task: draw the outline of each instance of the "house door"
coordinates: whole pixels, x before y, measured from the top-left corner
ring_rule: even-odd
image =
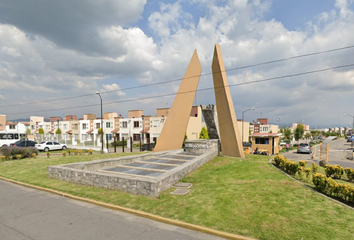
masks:
[[[274,155],[275,142],[275,138],[273,136],[272,141],[272,155]]]

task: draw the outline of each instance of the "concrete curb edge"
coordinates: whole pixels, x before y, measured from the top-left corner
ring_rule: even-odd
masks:
[[[10,182],[21,186],[28,187],[38,190],[45,191],[54,194],[69,198],[71,199],[89,203],[114,210],[116,210],[132,214],[142,217],[157,221],[189,229],[201,232],[210,234],[227,239],[236,240],[253,240],[256,238],[252,238],[225,232],[201,226],[180,221],[172,219],[159,216],[141,211],[123,207],[98,201],[76,196],[74,195],[47,188],[37,186],[26,183],[21,182],[3,177],[0,176],[0,180]]]

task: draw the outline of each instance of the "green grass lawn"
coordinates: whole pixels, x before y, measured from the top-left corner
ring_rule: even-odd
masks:
[[[156,199],[144,196],[137,196],[125,193],[72,184],[53,179],[47,178],[47,166],[75,162],[118,156],[129,155],[130,153],[123,154],[102,154],[78,156],[59,156],[16,161],[8,161],[0,163],[0,175],[11,179],[65,192],[75,195],[151,213],[162,216],[227,232],[263,239],[352,239],[354,235],[354,210],[326,198],[306,188],[302,185],[286,176],[269,164],[269,157],[257,155],[247,155],[247,159],[240,159],[225,157],[218,157],[183,179],[183,181],[193,183],[192,191],[187,196],[178,196],[168,194],[172,189],[162,194]]]

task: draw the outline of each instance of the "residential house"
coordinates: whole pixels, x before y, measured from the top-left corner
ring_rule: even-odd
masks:
[[[6,115],[0,115],[0,131],[2,131],[6,129]]]

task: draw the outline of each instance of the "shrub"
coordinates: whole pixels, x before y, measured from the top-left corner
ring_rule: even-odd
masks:
[[[303,175],[304,167],[303,166],[299,166],[298,169],[298,175],[301,177]]]
[[[50,152],[47,152],[46,154],[49,159],[50,156]]]
[[[353,181],[354,179],[354,169],[348,168],[346,168],[345,171],[346,174],[349,180],[349,181]]]
[[[327,177],[324,175],[320,173],[315,173],[313,174],[313,178],[312,180],[314,184],[321,192],[325,190],[327,186]]]
[[[304,169],[306,176],[306,177],[308,180],[311,173],[311,168],[306,168]]]
[[[299,161],[299,165],[302,167],[306,167],[305,166],[307,163],[307,161]]]
[[[275,163],[276,166],[279,167],[280,167],[281,163],[283,163],[285,158],[284,156],[280,155],[276,155],[274,159]]]
[[[313,161],[312,166],[312,170],[313,174],[316,173],[317,173],[318,169],[318,167]]]
[[[89,155],[93,154],[93,150],[91,149],[89,149],[88,152],[88,154],[91,154]]]
[[[65,157],[67,153],[66,151],[62,151],[62,155]]]
[[[319,173],[315,173],[313,176],[313,182],[318,190],[330,196],[333,196],[349,202],[354,202],[354,187],[350,185],[347,184],[343,184],[335,182],[331,177],[327,178],[325,175]]]
[[[1,153],[9,159],[10,155],[12,160],[14,158],[21,159],[17,157],[17,155],[21,155],[21,158],[28,158],[32,157],[33,153],[34,153],[38,154],[38,150],[35,148],[30,148],[14,147],[10,146],[12,147],[2,147],[1,149]]]
[[[17,154],[16,157],[16,159],[21,159],[22,157],[22,155],[21,154]]]
[[[327,177],[333,177],[335,179],[340,179],[344,172],[343,167],[342,167],[339,165],[325,165],[325,172]]]
[[[36,158],[37,154],[38,153],[32,153],[32,157],[35,158]]]
[[[75,156],[76,155],[78,155],[78,150],[76,148],[74,151]]]
[[[123,141],[116,141],[116,146],[122,146],[123,145]],[[124,140],[124,144],[126,147],[127,143],[127,140]],[[111,144],[114,148],[114,142],[113,142]]]
[[[1,161],[5,161],[6,157],[5,155],[2,155],[0,158]]]
[[[292,175],[295,175],[297,173],[298,169],[298,164],[285,158],[285,157],[281,155],[277,155],[274,159],[275,163],[275,165],[284,171]]]
[[[78,150],[78,154],[81,155],[82,154],[82,150]]]

